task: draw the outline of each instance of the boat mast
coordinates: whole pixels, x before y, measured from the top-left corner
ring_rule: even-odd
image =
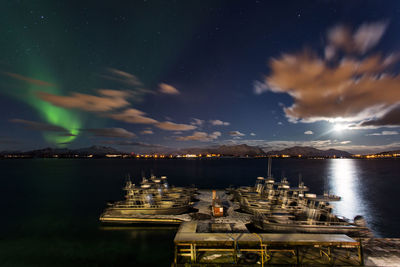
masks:
[[[268,159],[268,172],[267,176],[268,178],[272,178],[271,171],[271,160],[272,160],[270,156]]]

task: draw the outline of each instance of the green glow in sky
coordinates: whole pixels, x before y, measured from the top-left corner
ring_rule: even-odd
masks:
[[[72,136],[63,136],[62,133],[52,132],[44,132],[43,135],[46,141],[61,146],[65,143],[73,141],[79,133],[79,129],[81,125],[81,121],[78,115],[73,111],[67,110],[63,108],[55,106],[38,98],[36,94],[40,91],[43,91],[54,94],[62,94],[60,89],[56,86],[39,86],[34,84],[30,84],[24,101],[37,110],[41,118],[48,123],[65,128]],[[31,70],[30,77],[52,83],[56,84],[44,68],[38,68],[37,63]]]
[[[70,142],[76,139],[82,124],[79,114],[75,111],[68,110],[64,108],[55,106],[38,98],[37,93],[41,91],[55,94],[62,95],[62,92],[52,77],[46,69],[36,62],[33,67],[33,65],[28,69],[30,70],[27,76],[32,79],[39,80],[53,84],[53,86],[38,85],[30,82],[14,80],[14,82],[18,82],[18,89],[10,90],[3,90],[3,92],[19,100],[24,102],[36,110],[43,121],[47,123],[65,128],[68,131],[64,133],[60,132],[55,132],[43,131],[42,134],[46,141],[61,147],[66,145],[64,144]]]

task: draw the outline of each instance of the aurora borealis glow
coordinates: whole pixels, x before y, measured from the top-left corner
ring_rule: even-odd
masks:
[[[62,127],[66,129],[69,135],[60,135],[60,133],[44,132],[43,133],[44,138],[50,143],[61,146],[65,143],[73,141],[79,133],[79,130],[81,126],[81,120],[76,111],[67,110],[63,108],[52,105],[49,103],[41,100],[37,98],[37,92],[42,91],[58,94],[62,92],[57,86],[54,80],[52,80],[50,75],[46,73],[44,68],[38,68],[37,64],[29,73],[29,77],[35,77],[35,79],[46,82],[42,84],[35,82],[22,82],[20,91],[15,90],[7,92],[13,97],[25,103],[32,107],[37,113],[41,119],[50,124]]]
[[[324,149],[335,148],[357,152],[383,150],[400,147],[399,134],[400,120],[396,119],[400,109],[398,47],[400,40],[394,33],[399,30],[398,15],[400,4],[395,1],[387,1],[385,6],[373,1],[347,3],[311,1],[292,1],[288,3],[213,1],[131,1],[121,4],[98,1],[79,2],[71,1],[10,1],[1,5],[0,28],[3,34],[0,40],[0,84],[1,140],[16,140],[12,143],[2,142],[0,150],[37,148],[45,146],[79,147],[97,144],[115,145],[118,149],[129,151],[145,150],[152,146],[172,148],[243,143],[268,149],[299,145],[312,146]],[[345,131],[333,131],[338,123],[343,124]],[[380,94],[373,88],[385,88],[385,93]],[[32,128],[23,121],[43,126]]]

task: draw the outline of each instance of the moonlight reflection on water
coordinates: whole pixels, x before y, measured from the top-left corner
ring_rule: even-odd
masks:
[[[329,161],[330,163],[328,175],[329,181],[330,192],[341,197],[341,201],[332,203],[335,208],[335,213],[342,216],[352,219],[357,215],[363,215],[367,220],[370,216],[366,202],[361,192],[362,182],[361,184],[358,167],[356,160],[350,159],[334,159]]]

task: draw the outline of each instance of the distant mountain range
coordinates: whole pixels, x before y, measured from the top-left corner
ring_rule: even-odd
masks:
[[[91,146],[91,147],[75,149],[59,148],[51,148],[49,147],[41,149],[22,152],[20,151],[4,151],[0,152],[0,155],[22,155],[34,157],[51,157],[55,155],[64,156],[76,155],[81,156],[86,156],[90,155],[99,156],[104,156],[107,154],[129,154],[124,152],[121,152],[111,147],[101,146]]]
[[[283,155],[296,156],[300,155],[303,157],[351,157],[352,154],[348,152],[340,150],[331,149],[327,150],[320,150],[312,147],[308,147],[294,146],[296,147],[292,147],[277,151],[271,151],[267,152],[267,155]]]
[[[219,154],[220,156],[235,157],[243,157],[270,156],[275,155],[279,156],[286,155],[293,157],[297,157],[300,155],[303,157],[350,157],[353,155],[348,152],[334,149],[322,150],[311,147],[306,147],[298,146],[287,148],[281,150],[265,151],[261,148],[256,146],[251,146],[244,144],[239,145],[226,145],[207,147],[197,147],[174,150],[169,150],[167,154],[177,155],[190,154],[202,155],[211,154]],[[112,147],[104,146],[91,146],[91,147],[75,149],[59,148],[47,148],[23,152],[19,151],[4,151],[0,152],[0,156],[12,155],[30,157],[51,157],[55,156],[64,157],[85,157],[91,155],[94,157],[103,157],[108,154],[129,155],[129,152],[122,152]],[[396,150],[392,151],[388,151],[375,154],[400,154],[400,150]]]
[[[180,154],[219,154],[224,156],[228,156],[241,157],[248,156],[252,157],[257,156],[265,156],[266,154],[261,148],[254,146],[249,146],[245,144],[240,144],[242,145],[234,145],[230,146],[224,145],[214,147],[200,148],[193,148],[181,149],[173,153]]]

